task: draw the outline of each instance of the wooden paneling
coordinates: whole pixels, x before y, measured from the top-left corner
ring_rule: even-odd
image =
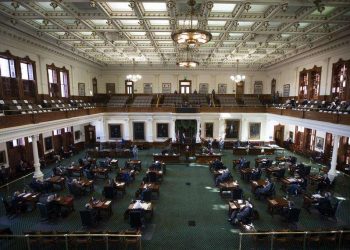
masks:
[[[339,115],[338,116],[338,122],[339,124],[350,125],[350,115],[348,114],[341,114]]]
[[[321,112],[315,112],[309,111],[311,112],[304,112],[304,118],[307,119],[322,121],[326,122],[337,123],[338,119],[338,115],[337,114],[333,114]]]
[[[299,118],[303,118],[303,113],[304,113],[303,111],[299,111],[288,109],[284,109],[281,114],[283,115]]]
[[[61,111],[57,111],[55,112],[51,112],[36,114],[34,116],[34,123],[46,122],[49,121],[63,119],[67,118],[66,113],[66,112]]]

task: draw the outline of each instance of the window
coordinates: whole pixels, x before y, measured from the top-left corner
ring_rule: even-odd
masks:
[[[76,141],[80,140],[80,132],[81,134],[80,130],[78,130],[74,132],[74,136]]]
[[[180,82],[180,93],[183,94],[187,94],[191,93],[191,81],[185,80],[181,81]]]
[[[65,67],[61,68],[58,68],[53,65],[47,65],[48,82],[50,95],[52,97],[61,97],[65,98],[69,97],[69,77],[68,70],[65,69]]]
[[[0,59],[0,69],[1,77],[5,77],[16,78],[15,65],[15,61],[13,59],[1,58]]]
[[[20,139],[16,139],[12,141],[12,143],[13,147],[20,146],[25,146],[25,142],[24,138],[18,138]]]
[[[5,151],[0,151],[0,164],[6,164],[7,163],[6,159],[6,155]]]
[[[205,123],[205,137],[209,138],[210,136],[212,139],[213,135],[213,128],[214,124],[212,123]]]
[[[142,122],[134,122],[133,124],[134,140],[143,140],[145,139],[144,128],[144,123]]]
[[[33,67],[33,65],[29,63],[24,63],[22,62],[20,63],[21,71],[22,80],[34,80]]]
[[[52,141],[52,137],[47,137],[44,139],[45,145],[45,151],[48,151],[53,149]]]
[[[168,123],[158,123],[157,126],[157,138],[168,138],[169,136],[168,127]]]
[[[65,133],[71,132],[71,130],[72,132],[71,127],[67,127],[65,128],[64,129]]]
[[[53,133],[55,135],[61,135],[61,129],[56,129],[58,130],[54,130]]]

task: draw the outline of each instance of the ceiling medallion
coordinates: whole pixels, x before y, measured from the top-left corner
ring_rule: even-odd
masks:
[[[193,48],[209,42],[212,38],[212,36],[210,32],[196,28],[194,27],[193,22],[194,22],[193,17],[195,13],[195,9],[194,7],[197,1],[193,0],[188,0],[188,4],[190,7],[190,20],[185,20],[184,22],[184,26],[187,26],[172,33],[171,37],[172,39],[176,44],[184,46]]]

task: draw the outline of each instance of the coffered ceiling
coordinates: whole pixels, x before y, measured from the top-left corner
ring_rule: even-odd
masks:
[[[137,65],[175,65],[185,52],[176,46],[171,38],[171,33],[187,24],[190,18],[186,1],[177,0],[157,1],[144,0],[118,1],[97,1],[81,0],[63,1],[0,1],[0,22],[28,33],[34,34],[39,38],[77,55],[101,64],[132,64],[134,58]],[[210,42],[198,48],[193,52],[196,59],[200,63],[200,67],[230,67],[235,66],[238,59],[240,67],[247,67],[258,68],[270,66],[297,55],[317,46],[328,43],[350,30],[350,0],[293,0],[289,1],[275,0],[262,0],[240,1],[230,0],[214,1],[198,0],[195,8],[198,13],[192,20],[200,28],[211,32],[213,37]]]

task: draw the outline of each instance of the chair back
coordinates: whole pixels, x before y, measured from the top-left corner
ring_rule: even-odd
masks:
[[[156,183],[158,180],[156,172],[149,172],[148,174],[148,178],[149,182]]]
[[[129,216],[129,221],[131,228],[136,229],[141,228],[142,226],[142,211],[138,210],[132,210],[134,211],[130,211]]]
[[[142,190],[141,197],[142,201],[149,202],[152,200],[152,191],[148,189],[143,191]]]
[[[291,208],[287,216],[287,221],[290,222],[297,222],[299,221],[299,217],[301,210],[302,209],[296,208]]]
[[[46,205],[42,203],[38,202],[37,205],[38,210],[39,208],[40,215],[42,219],[48,219],[49,217],[49,213]]]
[[[81,210],[80,213],[80,215],[83,227],[89,227],[94,225],[95,223],[95,222],[93,218],[92,212],[88,210]]]
[[[8,201],[3,197],[1,197],[3,203],[6,211],[6,214],[11,214],[12,213],[12,209]]]
[[[240,188],[236,188],[237,189],[233,189],[231,192],[231,198],[234,200],[242,199],[243,195],[243,190]]]
[[[104,195],[106,199],[113,199],[114,197],[114,191],[113,187],[109,186],[105,186],[103,192]]]

